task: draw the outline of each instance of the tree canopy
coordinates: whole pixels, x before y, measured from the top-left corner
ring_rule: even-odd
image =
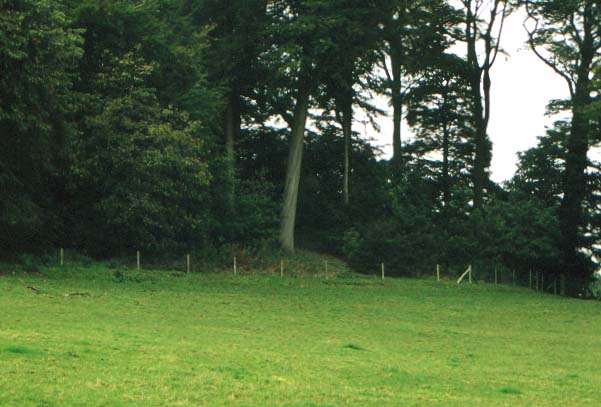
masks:
[[[24,251],[43,252],[59,245],[98,257],[118,256],[143,247],[158,253],[238,247],[271,247],[293,252],[300,245],[346,257],[356,269],[367,271],[386,260],[391,274],[413,275],[439,264],[451,271],[471,264],[484,269],[500,266],[520,270],[534,269],[563,284],[565,293],[582,294],[597,265],[596,256],[601,236],[600,202],[601,166],[589,153],[601,143],[601,6],[597,0],[529,0],[395,1],[285,0],[246,1],[185,0],[0,0],[0,255],[7,256]],[[488,178],[492,149],[488,134],[494,85],[490,72],[502,49],[504,21],[517,6],[525,9],[529,47],[566,82],[570,99],[550,102],[549,112],[567,111],[569,117],[539,137],[537,146],[519,154],[518,170],[512,180],[498,185]],[[368,139],[384,119],[392,122],[392,156],[388,160]],[[377,96],[389,101],[390,117],[375,105]],[[403,120],[411,128],[411,138],[400,135]]]

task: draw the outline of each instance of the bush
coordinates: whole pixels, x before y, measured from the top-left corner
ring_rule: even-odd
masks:
[[[346,232],[343,245],[343,251],[352,266],[362,271],[379,270],[380,263],[384,262],[388,274],[397,275],[416,275],[421,273],[422,269],[430,268],[437,260],[440,244],[433,220],[427,211],[423,211],[415,207],[407,206],[393,218],[374,222],[365,226],[356,227]]]

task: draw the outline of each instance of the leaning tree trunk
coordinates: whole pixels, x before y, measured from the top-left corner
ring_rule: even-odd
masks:
[[[239,133],[240,127],[240,120],[239,97],[233,94],[228,98],[225,114],[225,138],[226,192],[226,208],[229,215],[235,214],[236,190],[236,171],[235,148],[235,142]]]
[[[281,215],[280,231],[279,240],[282,248],[289,253],[294,253],[295,249],[294,237],[298,195],[302,164],[302,159],[304,139],[304,135],[308,110],[310,92],[307,82],[302,80],[300,82],[291,130],[289,148],[289,152],[285,184],[283,204]]]

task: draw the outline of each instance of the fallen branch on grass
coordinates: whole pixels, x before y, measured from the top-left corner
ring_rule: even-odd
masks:
[[[25,287],[35,292],[35,294],[41,295],[45,295],[51,298],[54,298],[54,296],[36,287],[28,285],[25,285]]]
[[[44,294],[46,293],[41,290],[33,286],[26,286],[26,288],[30,289],[36,293],[37,294]]]
[[[34,286],[28,285],[21,279],[18,280],[27,288],[35,292],[37,294],[47,294],[47,293],[40,289]]]
[[[75,293],[70,293],[62,295],[65,297],[72,297],[77,296],[88,297],[92,296],[89,293],[85,292],[73,292]]]
[[[46,295],[50,297],[54,297],[54,296],[47,292],[41,289],[31,285],[27,285],[22,279],[18,279],[25,287],[26,288],[31,290],[37,294]],[[91,297],[91,294],[87,292],[72,292],[74,293],[69,293],[63,294],[63,297]]]

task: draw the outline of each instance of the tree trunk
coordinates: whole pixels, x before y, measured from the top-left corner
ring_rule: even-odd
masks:
[[[566,294],[566,275],[565,273],[561,273],[560,276],[560,294],[561,296],[565,296]]]
[[[345,205],[348,205],[350,200],[349,195],[350,162],[350,150],[352,130],[352,104],[349,109],[344,113],[343,118],[344,123],[343,127],[344,141],[344,166],[343,189],[343,200]]]
[[[232,216],[235,212],[236,190],[236,170],[235,147],[235,142],[239,133],[240,127],[240,120],[239,97],[232,94],[228,100],[225,113],[225,141],[226,183],[226,211]]]
[[[350,200],[349,194],[350,174],[350,155],[352,135],[353,109],[353,99],[352,90],[337,100],[337,118],[343,130],[344,146],[344,154],[343,161],[344,159],[343,180],[343,201],[345,205],[348,205]]]
[[[403,102],[401,75],[402,70],[401,69],[402,52],[398,43],[394,41],[391,44],[391,50],[390,54],[391,60],[392,81],[391,86],[391,99],[393,110],[393,162],[395,165],[395,170],[400,172],[403,166],[402,147],[402,124]]]
[[[482,208],[484,200],[484,190],[487,180],[486,169],[489,160],[487,158],[489,155],[486,130],[482,116],[483,110],[481,99],[474,100],[475,131],[474,146],[475,150],[472,179],[473,179],[473,206],[475,210]],[[477,90],[473,92],[475,98],[480,96],[479,82],[478,81]]]
[[[579,251],[581,247],[581,228],[586,226],[582,207],[587,191],[587,181],[586,170],[588,162],[589,139],[593,130],[587,109],[592,101],[591,92],[591,71],[597,50],[593,33],[594,27],[592,15],[592,2],[588,2],[584,18],[584,36],[580,44],[580,59],[576,73],[576,81],[572,97],[572,113],[571,130],[566,143],[565,173],[563,189],[564,194],[561,203],[559,216],[562,242],[563,267],[571,277],[568,289],[570,294],[576,295],[586,284],[590,277]]]
[[[451,197],[450,194],[450,186],[449,163],[449,152],[450,148],[449,131],[449,127],[445,120],[443,131],[443,158],[442,177],[442,181],[443,199],[445,211],[448,209],[450,202]]]
[[[444,83],[444,87],[442,93],[442,114],[443,136],[442,144],[443,152],[442,179],[442,189],[443,195],[444,211],[447,211],[451,200],[450,191],[449,157],[450,151],[450,136],[449,113],[450,108],[449,104],[448,89],[450,85],[448,80]],[[445,217],[445,223],[449,220]]]
[[[475,210],[482,208],[484,200],[484,190],[488,180],[486,169],[490,164],[490,146],[488,141],[487,130],[488,119],[490,107],[490,84],[489,67],[482,68],[479,63],[476,43],[478,40],[477,17],[472,14],[471,3],[468,7],[466,26],[467,60],[470,68],[470,85],[472,97],[472,112],[475,130],[474,141],[474,161],[472,173],[473,189],[473,206]],[[485,95],[484,106],[481,87],[483,84],[483,73],[484,75],[484,91]],[[487,44],[487,51],[490,52],[490,48]]]
[[[571,278],[569,290],[571,294],[575,294],[585,284],[588,277],[584,264],[578,253],[581,245],[580,230],[585,224],[582,205],[586,195],[587,184],[586,175],[586,169],[588,161],[587,155],[589,147],[589,133],[591,129],[588,116],[584,110],[590,102],[590,82],[588,77],[589,72],[580,74],[573,100],[573,114],[570,134],[566,142],[566,149],[565,172],[563,188],[564,193],[560,208],[560,223],[562,243],[563,266]]]
[[[301,175],[304,135],[307,117],[310,93],[308,84],[304,80],[300,80],[290,137],[289,153],[281,217],[280,232],[279,240],[282,248],[289,253],[294,253],[295,249],[294,238],[297,205],[300,177]]]

